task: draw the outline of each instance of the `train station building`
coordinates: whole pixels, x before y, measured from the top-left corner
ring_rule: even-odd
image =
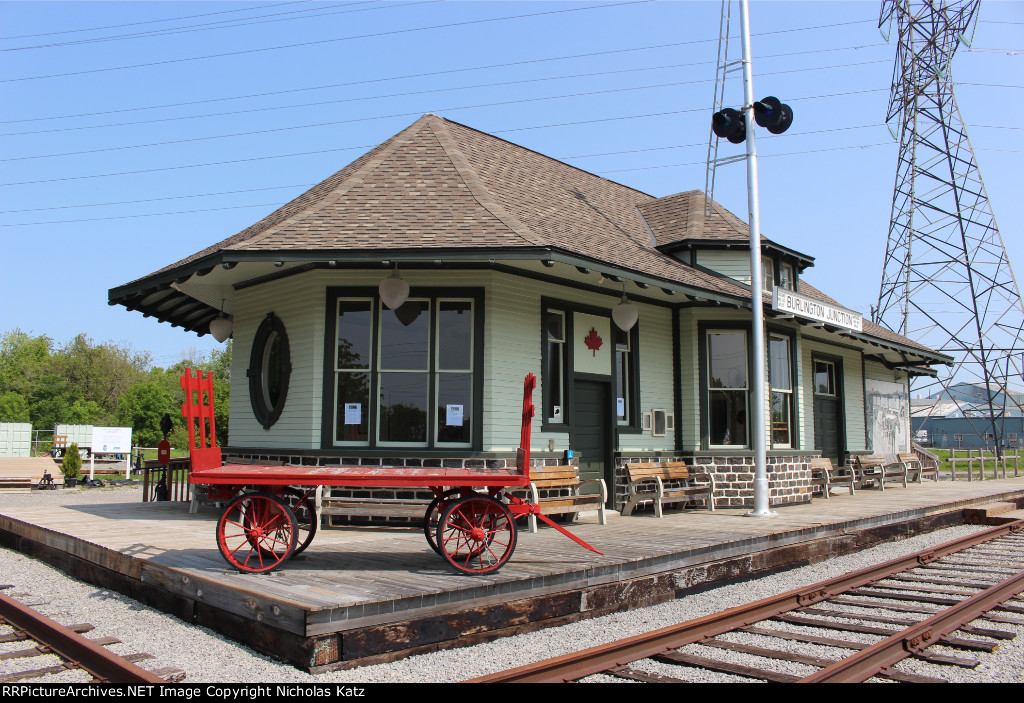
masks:
[[[262,220],[198,253],[110,291],[109,302],[194,332],[234,338],[228,455],[252,462],[421,466],[501,466],[514,464],[519,438],[523,378],[531,372],[537,375],[533,460],[564,464],[569,449],[584,478],[605,478],[615,507],[623,504],[624,463],[673,459],[716,474],[718,505],[752,505],[754,473],[750,415],[762,412],[768,424],[768,473],[772,506],[810,500],[810,459],[826,455],[838,466],[857,453],[895,454],[910,449],[909,379],[953,360],[862,318],[804,280],[814,258],[762,237],[767,354],[766,406],[753,409],[749,230],[746,223],[714,202],[707,216],[705,194],[691,190],[659,199],[464,125],[428,114]]]

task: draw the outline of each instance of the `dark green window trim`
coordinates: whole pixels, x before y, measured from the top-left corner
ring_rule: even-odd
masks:
[[[700,415],[700,445],[702,451],[711,451],[710,438],[710,422],[708,364],[708,332],[717,330],[728,331],[742,331],[746,333],[747,347],[747,399],[746,406],[749,414],[752,401],[752,384],[751,371],[753,367],[753,359],[751,355],[751,324],[748,322],[703,320],[698,322],[699,401]],[[750,450],[750,430],[748,421],[747,444],[735,446],[737,450]],[[715,451],[720,451],[720,447],[716,446]]]
[[[249,391],[251,406],[255,417],[265,430],[269,429],[279,418],[286,403],[291,370],[290,357],[290,346],[283,322],[271,312],[265,318],[257,329],[251,351],[249,367],[246,372],[249,383]],[[267,371],[275,372],[278,388],[276,401],[270,398],[269,379]],[[268,346],[275,339],[279,341],[275,351],[277,355],[276,359],[267,358]],[[275,360],[277,369],[265,369],[266,364]]]
[[[615,361],[614,338],[612,353],[612,372],[606,377],[570,372],[576,340],[572,313],[582,313],[608,318],[613,332],[617,329],[611,317],[611,308],[592,306],[542,296],[540,311],[541,377],[543,392],[550,387],[547,379],[548,359],[546,320],[549,309],[565,313],[565,341],[563,345],[563,390],[561,423],[549,422],[549,400],[547,396],[541,399],[541,432],[568,432],[573,420],[572,415],[573,400],[572,393],[572,380],[577,377],[611,382],[612,396],[617,386],[617,365]],[[640,390],[639,331],[642,320],[638,321],[629,332],[630,346],[628,373],[628,387],[633,389],[628,401],[630,423],[619,425],[616,420],[614,396],[612,400],[610,416],[618,432],[622,434],[641,434]]]
[[[768,376],[768,396],[769,408],[771,403],[771,381],[770,340],[772,336],[789,338],[791,391],[790,416],[790,446],[778,450],[795,449],[800,448],[799,415],[799,401],[800,387],[797,382],[799,366],[799,355],[796,330],[768,324],[767,329],[767,338],[769,342],[768,357],[766,361],[766,369]],[[767,434],[767,444],[770,451],[775,449],[771,427],[770,410],[769,410]]]
[[[328,287],[326,294],[325,327],[323,365],[323,394],[321,428],[321,449],[357,455],[365,451],[372,453],[386,452],[395,457],[420,455],[424,452],[443,453],[447,457],[481,451],[483,434],[484,322],[484,292],[482,288],[433,287],[411,289],[409,299],[429,298],[431,314],[428,361],[427,443],[416,446],[379,443],[377,439],[377,398],[380,386],[378,348],[380,329],[379,313],[382,309],[376,287]],[[436,362],[437,336],[436,313],[438,300],[448,298],[469,299],[473,301],[473,387],[472,434],[470,446],[438,446],[434,429],[437,416],[437,369]],[[370,380],[369,427],[368,444],[334,444],[335,420],[335,346],[337,333],[337,300],[346,298],[362,298],[372,300],[372,335],[369,374]],[[394,313],[383,307],[385,314]]]

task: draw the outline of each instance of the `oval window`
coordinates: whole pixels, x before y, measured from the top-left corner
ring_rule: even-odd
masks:
[[[254,415],[264,429],[269,429],[281,415],[286,399],[291,369],[288,339],[282,321],[270,312],[258,328],[254,339],[248,371],[250,398]]]

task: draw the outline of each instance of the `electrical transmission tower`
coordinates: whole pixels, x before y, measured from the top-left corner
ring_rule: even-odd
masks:
[[[875,320],[892,330],[955,358],[955,365],[935,378],[916,378],[913,393],[956,403],[982,438],[991,433],[996,448],[1003,444],[1001,417],[1021,414],[1024,401],[1024,307],[953,92],[951,61],[960,43],[966,43],[977,19],[980,0],[883,0],[879,27],[897,25],[898,49],[887,116],[891,131],[898,120],[900,147],[885,262]]]

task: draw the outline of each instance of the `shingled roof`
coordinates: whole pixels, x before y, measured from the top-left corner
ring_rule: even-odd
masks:
[[[341,259],[352,252],[437,250],[542,250],[563,252],[645,275],[723,295],[745,298],[749,294],[741,287],[695,269],[657,251],[638,207],[656,198],[460,124],[428,113],[398,134],[245,230],[150,275],[158,275],[216,255],[267,253],[329,252]]]
[[[656,239],[657,249],[666,253],[693,246],[712,246],[724,244],[748,247],[750,238],[749,225],[717,202],[712,202],[710,215],[705,214],[707,197],[701,190],[691,190],[655,199],[638,207]],[[760,239],[763,248],[772,249],[789,254],[801,261],[803,266],[812,265],[814,258],[782,246],[762,235]]]
[[[160,270],[110,291],[108,300],[204,335],[231,285],[224,272],[240,262],[265,265],[365,262],[388,259],[431,260],[448,257],[487,262],[498,258],[528,262],[560,260],[674,291],[748,307],[751,290],[741,283],[693,267],[666,253],[681,242],[749,241],[748,225],[715,202],[711,217],[704,217],[705,194],[695,190],[657,198],[450,120],[429,113],[334,174],[244,230]],[[878,327],[871,335],[907,346],[924,348]],[[220,288],[193,279],[215,270],[222,279]]]

